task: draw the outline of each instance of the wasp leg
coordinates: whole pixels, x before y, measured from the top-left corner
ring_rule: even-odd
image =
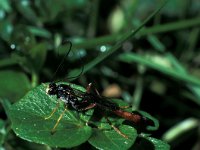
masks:
[[[56,106],[48,117],[45,117],[45,121],[46,120],[51,118],[58,108],[60,104],[58,101]]]
[[[123,133],[116,127],[115,127],[107,117],[105,117],[110,126],[119,134],[123,137],[127,139],[128,139],[128,136]]]
[[[95,88],[95,91],[97,95],[101,98],[101,96],[98,90]]]
[[[132,107],[130,106],[118,106],[122,109],[126,109]]]
[[[86,92],[89,93],[91,92],[92,83],[89,83],[86,89]],[[97,89],[95,87],[95,91],[98,96],[101,97],[101,96]]]
[[[91,92],[91,89],[92,83],[89,83],[86,89],[86,92],[89,93]]]
[[[58,119],[56,123],[51,131],[51,134],[54,134],[55,132],[55,130],[58,125],[64,114],[67,110],[67,108],[66,106],[63,112],[62,112]]]
[[[96,103],[93,103],[84,108],[80,108],[79,111],[85,111],[93,108],[96,107]]]

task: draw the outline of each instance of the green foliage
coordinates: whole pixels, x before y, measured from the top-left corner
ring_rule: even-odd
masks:
[[[93,129],[93,134],[89,140],[89,143],[98,149],[112,150],[117,149],[127,149],[131,147],[134,143],[136,139],[137,135],[137,133],[135,129],[129,126],[123,125],[119,127],[120,131],[124,133],[125,134],[131,138],[128,139],[122,138],[116,131],[112,130],[102,131],[97,129]]]
[[[55,125],[56,121],[59,117],[63,110],[61,108],[55,113],[55,115],[47,120],[45,120],[45,117],[49,116],[59,100],[54,96],[47,95],[45,91],[48,86],[47,84],[42,84],[25,95],[26,96],[12,106],[9,112],[12,123],[12,127],[17,136],[18,136],[29,141],[38,143],[42,144],[46,144],[52,147],[62,147],[69,148],[77,146],[87,141],[89,141],[90,144],[99,149],[127,149],[131,147],[135,142],[138,135],[137,130],[133,127],[121,124],[119,128],[121,132],[129,137],[128,139],[124,138],[118,133],[114,130],[109,127],[107,123],[99,122],[98,128],[93,128],[89,126],[87,122],[90,122],[88,115],[92,116],[92,114],[89,110],[89,113],[80,115],[81,114],[74,110],[68,110],[65,114],[63,118],[56,129],[55,133],[52,136],[51,131],[52,127]],[[156,140],[156,139],[147,138],[151,144],[159,145]],[[156,121],[155,127],[148,126],[146,130],[150,131],[154,128],[158,129],[158,124]],[[73,89],[84,90],[82,87],[74,85],[70,85]],[[154,119],[148,113],[142,112],[145,117]],[[163,147],[165,146],[162,142]],[[62,106],[63,109],[65,108]]]
[[[64,148],[82,149],[86,146],[91,149],[126,149],[147,150],[172,149],[193,149],[197,147],[199,123],[200,111],[200,62],[199,27],[200,23],[199,12],[200,4],[198,0],[139,0],[113,1],[97,0],[93,1],[83,0],[47,0],[17,0],[0,0],[0,104],[0,116],[0,149],[33,150],[48,149],[48,150]],[[140,131],[136,126],[128,124],[124,119],[113,116],[108,117],[122,132],[131,138],[126,139],[121,136],[107,123],[105,118],[92,122],[94,126],[88,123],[95,114],[94,108],[84,113],[79,113],[73,110],[67,110],[54,135],[50,133],[58,118],[64,109],[62,105],[58,110],[49,120],[43,119],[49,115],[56,105],[58,99],[45,93],[47,81],[74,81],[76,85],[70,84],[73,88],[86,92],[82,86],[86,87],[88,83],[92,82],[101,95],[108,93],[111,87],[111,93],[104,96],[117,96],[111,100],[121,106],[132,106],[125,110],[131,112],[137,112],[151,120],[153,124],[148,124],[144,131]],[[71,41],[73,46],[68,56],[65,55],[69,50],[69,45],[66,41]],[[83,73],[79,75],[83,67]]]
[[[0,97],[5,98],[7,98],[13,101],[15,101],[21,98],[31,88],[30,83],[26,75],[20,72],[18,72],[10,70],[6,70],[4,71],[0,71]],[[19,87],[20,84],[20,89]]]
[[[136,144],[133,148],[134,149],[140,150],[144,150],[148,149],[151,150],[149,149],[160,150],[169,150],[170,148],[170,146],[164,142],[160,140],[150,137],[146,137],[148,138],[141,138],[140,144]]]
[[[81,119],[77,117],[77,113],[68,111],[60,124],[57,129],[56,133],[53,135],[51,135],[51,129],[54,125],[59,115],[64,110],[60,109],[54,116],[48,120],[44,120],[51,112],[54,108],[56,104],[56,98],[52,99],[50,96],[45,93],[46,87],[45,85],[41,85],[31,91],[22,99],[12,107],[10,111],[12,123],[12,127],[18,136],[23,138],[37,143],[46,144],[53,147],[73,147],[79,145],[84,142],[89,138],[91,134],[91,130],[89,127],[85,126]]]

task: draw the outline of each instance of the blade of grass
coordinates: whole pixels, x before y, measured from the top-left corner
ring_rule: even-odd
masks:
[[[169,53],[166,55],[168,59],[173,65],[176,71],[177,70],[181,73],[179,74],[183,74],[187,75],[187,71],[171,53]],[[192,100],[200,105],[200,86],[199,86],[192,84],[187,84],[188,90],[189,88],[191,92],[195,95],[195,99],[190,99]]]
[[[188,118],[186,119],[172,127],[166,132],[165,133],[162,138],[165,141],[169,142],[176,141],[177,138],[180,138],[181,134],[182,136],[184,132],[185,133],[189,132],[193,129],[198,127],[199,125],[199,120],[198,120],[194,118]]]
[[[145,36],[151,34],[155,34],[167,32],[173,31],[180,30],[187,28],[198,26],[200,25],[200,18],[193,18],[195,19],[190,19],[178,21],[172,23],[168,23],[163,25],[158,25],[154,27],[150,27],[142,30],[137,34],[140,36]],[[101,45],[111,44],[116,42],[124,35],[121,33],[118,34],[116,34],[108,35],[104,36],[93,39],[87,39],[80,41],[75,42],[74,41],[72,50],[77,50],[81,48],[92,48]],[[60,52],[62,53],[66,53],[66,49],[65,51]]]
[[[125,41],[129,40],[135,36],[136,34],[137,33],[143,28],[145,24],[151,20],[154,16],[160,12],[160,11],[165,5],[168,1],[169,0],[165,0],[158,9],[157,9],[149,16],[148,16],[140,26],[134,30],[132,30],[129,32],[124,34],[121,38],[118,43],[117,43],[111,48],[97,57],[93,60],[89,62],[89,63],[85,65],[83,73],[87,72],[89,70],[101,62],[109,56],[118,50],[119,50],[119,49]],[[74,74],[74,70],[70,71],[72,72],[69,72],[68,77],[69,77]],[[76,70],[77,72],[77,69]]]
[[[136,88],[133,94],[132,99],[132,110],[138,110],[141,102],[141,99],[143,91],[143,79],[140,77],[139,76],[136,80]]]
[[[186,73],[182,73],[182,72],[176,70],[176,69],[165,67],[162,65],[156,63],[148,59],[143,56],[139,55],[135,53],[124,53],[119,56],[119,59],[124,62],[131,63],[135,62],[146,66],[153,69],[158,70],[160,72],[177,79],[192,84],[199,86],[200,86],[200,80],[197,78]]]
[[[161,33],[164,32],[173,31],[178,29],[178,30],[186,28],[193,26],[196,26],[200,24],[200,18],[194,18],[196,19],[185,20],[173,23],[171,23],[164,25],[160,25],[145,29],[145,31],[144,29],[142,33],[141,31],[141,36],[149,34]]]

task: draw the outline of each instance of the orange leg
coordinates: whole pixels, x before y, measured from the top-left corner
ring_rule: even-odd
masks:
[[[89,93],[91,92],[92,83],[89,83],[86,89],[86,92]],[[101,97],[101,96],[97,89],[95,87],[95,91],[98,96]]]
[[[132,107],[130,106],[120,106],[121,109],[126,109]]]
[[[96,103],[93,103],[84,108],[78,109],[81,111],[83,111],[91,109],[95,107],[96,107]]]
[[[116,127],[115,127],[107,117],[105,117],[110,126],[119,134],[123,137],[127,139],[128,139],[128,136],[123,133]]]

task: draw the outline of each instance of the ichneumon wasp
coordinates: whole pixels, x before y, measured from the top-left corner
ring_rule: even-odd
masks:
[[[67,110],[68,107],[79,112],[84,112],[90,109],[94,109],[99,110],[102,112],[106,111],[119,117],[124,118],[124,119],[133,123],[136,125],[142,125],[147,123],[148,119],[138,113],[134,113],[126,111],[121,107],[116,104],[116,103],[112,102],[105,97],[102,97],[96,89],[95,88],[95,92],[91,92],[91,88],[92,84],[91,83],[87,85],[86,92],[79,91],[81,90],[74,89],[68,85],[67,84],[51,82],[46,89],[46,93],[49,95],[55,95],[60,101],[64,102],[65,108],[63,112],[62,112],[57,120],[56,124],[54,126],[51,131],[52,135],[56,130],[56,126],[57,127],[64,114]],[[118,128],[114,126],[108,118],[108,116],[104,116],[106,119],[109,125],[118,133],[125,138],[128,138],[128,136],[122,133]],[[59,100],[56,107],[53,110],[51,114],[47,117],[44,119],[48,119],[51,118],[58,108],[59,106]],[[72,45],[70,41],[70,50]]]

